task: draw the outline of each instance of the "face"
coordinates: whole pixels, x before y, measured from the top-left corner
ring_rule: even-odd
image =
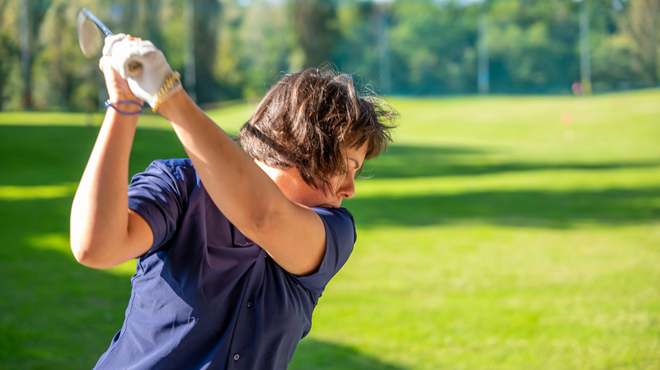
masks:
[[[335,208],[340,207],[343,199],[352,198],[355,194],[355,188],[354,179],[357,173],[363,165],[367,151],[369,145],[365,144],[359,148],[349,148],[346,153],[347,161],[346,167],[348,171],[346,174],[333,176],[329,181],[331,185],[331,191],[324,192],[323,189],[316,189],[305,183],[295,167],[284,170],[271,168],[261,163],[257,162],[264,170],[276,183],[288,199],[295,202],[308,207],[316,207]]]

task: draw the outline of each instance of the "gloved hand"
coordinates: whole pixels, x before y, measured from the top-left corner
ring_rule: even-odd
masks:
[[[103,56],[112,56],[113,48],[116,43],[121,41],[127,38],[127,34],[119,33],[121,34],[117,34],[110,36],[106,37],[104,41],[105,43],[102,53]]]
[[[155,47],[151,42],[138,39],[131,40],[124,34],[118,34],[106,38],[103,53],[112,57],[112,66],[122,77],[126,79],[131,90],[137,97],[149,103],[152,108],[156,108],[174,93],[182,88],[178,78],[171,77],[174,73],[167,62],[162,52]],[[168,88],[165,86],[169,79],[171,83]]]

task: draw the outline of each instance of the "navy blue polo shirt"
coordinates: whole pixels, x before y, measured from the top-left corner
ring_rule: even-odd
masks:
[[[132,278],[132,291],[122,328],[114,337],[109,348],[100,358],[94,369],[285,369],[291,360],[298,342],[310,332],[313,310],[326,285],[345,263],[352,251],[356,238],[353,218],[346,209],[313,208],[325,223],[327,245],[325,255],[317,272],[302,278],[289,273],[279,266],[263,249],[247,238],[225,218],[206,192],[191,162],[187,158],[153,162],[144,172],[134,176],[129,187],[129,208],[139,213],[148,223],[153,231],[154,243],[151,249],[137,260],[136,274]]]

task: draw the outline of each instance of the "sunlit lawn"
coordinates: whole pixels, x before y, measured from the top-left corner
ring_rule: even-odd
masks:
[[[396,143],[385,156],[369,164],[364,174],[373,178],[358,181],[356,198],[344,203],[354,214],[358,227],[358,242],[350,261],[328,287],[315,311],[313,332],[300,344],[291,369],[660,369],[660,90],[580,98],[568,97],[513,97],[428,99],[394,98],[387,100],[402,113]],[[0,369],[90,369],[121,325],[129,296],[133,262],[105,272],[78,266],[68,248],[68,219],[72,196],[97,133],[102,116],[0,113]],[[165,120],[146,115],[136,136],[130,173],[144,169],[151,160],[185,155]],[[250,105],[238,105],[208,112],[218,123],[232,132],[249,116]]]

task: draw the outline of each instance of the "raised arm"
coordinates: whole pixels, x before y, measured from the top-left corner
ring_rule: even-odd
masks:
[[[246,236],[254,241],[267,251],[278,264],[291,273],[299,275],[305,275],[315,271],[323,258],[325,250],[325,229],[322,219],[312,210],[289,200],[272,180],[251,158],[190,99],[183,90],[179,90],[160,106],[159,111],[172,125],[196,169],[208,193],[216,205],[234,225],[238,227]]]
[[[145,253],[152,246],[153,236],[150,227],[142,217],[128,209],[128,197],[127,190],[129,157],[137,124],[138,116],[121,114],[113,108],[109,108],[74,198],[71,214],[70,229],[71,248],[75,257],[81,264],[96,268],[108,268],[122,263]],[[111,102],[129,100],[141,102],[130,91],[126,82],[112,67],[108,56],[101,59],[101,67],[105,76]],[[141,108],[134,104],[115,104],[116,108],[124,112],[133,112]]]
[[[138,43],[121,41],[113,55],[113,65],[123,76],[127,76],[131,91],[161,113],[170,122],[183,145],[213,202],[236,227],[267,251],[278,264],[291,273],[298,275],[306,275],[315,271],[323,259],[326,247],[326,228],[319,215],[306,206],[321,206],[338,207],[342,198],[350,197],[354,192],[353,175],[360,168],[370,146],[365,143],[366,137],[360,143],[359,155],[354,157],[351,166],[347,163],[340,165],[326,163],[329,174],[349,169],[340,181],[336,175],[332,180],[340,185],[331,189],[333,199],[329,202],[313,202],[301,201],[300,193],[308,192],[309,185],[292,185],[296,180],[294,176],[283,182],[278,174],[267,174],[187,96],[163,55],[153,44],[147,41]],[[351,108],[338,116],[330,113],[326,120],[338,121],[332,124],[339,131],[325,134],[331,136],[331,142],[338,144],[327,150],[349,152],[351,148],[341,148],[344,139],[341,122],[349,122],[342,115],[355,120],[361,117],[359,107],[369,103],[357,100],[355,90],[345,90],[333,87],[335,93],[351,99]],[[377,114],[373,111],[363,116],[365,124],[372,124],[378,132]],[[295,163],[282,166],[297,174]],[[330,154],[335,161],[344,161],[348,159]],[[309,115],[322,113],[311,111]]]

